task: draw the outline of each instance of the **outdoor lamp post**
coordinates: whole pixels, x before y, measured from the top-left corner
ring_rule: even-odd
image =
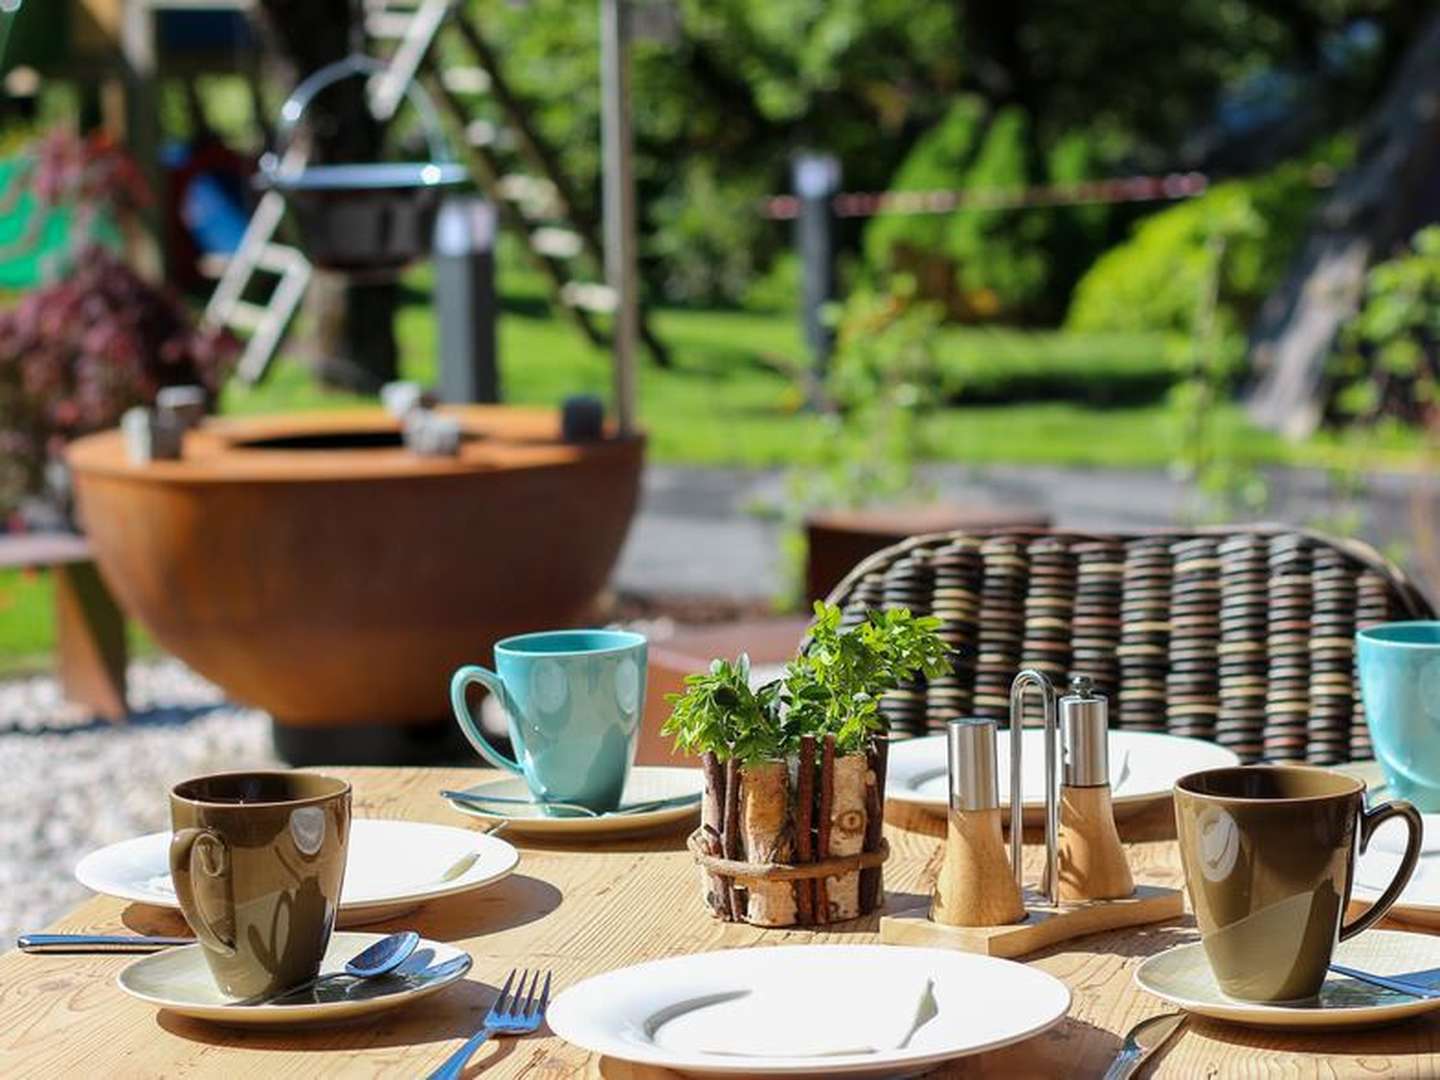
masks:
[[[629,43],[628,6],[625,0],[600,0],[604,259],[606,281],[616,298],[613,328],[614,384],[615,407],[621,436],[633,433],[636,385],[635,360],[639,323],[635,225],[636,215],[629,106]]]

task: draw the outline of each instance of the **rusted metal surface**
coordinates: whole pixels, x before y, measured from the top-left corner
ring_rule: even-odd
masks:
[[[374,445],[399,429],[380,409],[212,421],[187,436],[182,460],[133,465],[116,431],[75,441],[69,450],[80,514],[101,569],[126,611],[145,624],[157,641],[239,700],[264,708],[287,725],[410,724],[446,716],[449,673],[463,662],[489,663],[492,642],[508,634],[582,622],[613,567],[637,504],[643,439],[571,445],[558,442],[559,417],[549,410],[472,406],[443,410],[461,419],[467,437],[457,458],[418,457],[397,445]],[[260,448],[266,439],[321,443],[319,449]],[[324,443],[337,440],[373,444],[350,449]]]

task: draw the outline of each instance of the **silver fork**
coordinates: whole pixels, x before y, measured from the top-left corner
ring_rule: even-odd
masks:
[[[521,1035],[536,1032],[543,1020],[551,985],[551,973],[546,970],[541,987],[541,973],[538,969],[533,972],[512,969],[499,995],[486,1016],[481,1029],[429,1076],[428,1080],[458,1080],[468,1062],[480,1045],[493,1035]],[[511,988],[514,983],[519,973],[519,984],[511,996]],[[538,1001],[535,996],[537,987],[540,991]]]

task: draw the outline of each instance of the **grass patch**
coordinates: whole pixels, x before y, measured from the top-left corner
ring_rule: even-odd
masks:
[[[35,571],[6,569],[0,571],[0,677],[44,670],[50,665],[50,653],[53,649],[55,632],[52,588],[49,575]]]

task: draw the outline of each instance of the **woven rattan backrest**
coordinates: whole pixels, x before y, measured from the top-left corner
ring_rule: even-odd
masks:
[[[1009,684],[1021,667],[1039,668],[1061,687],[1073,676],[1087,675],[1112,702],[1112,726],[1210,739],[1233,749],[1245,761],[1286,760],[1328,764],[1373,757],[1354,671],[1354,630],[1388,620],[1435,618],[1434,609],[1398,569],[1367,545],[1294,528],[1262,525],[1185,531],[1099,535],[1059,531],[935,534],[911,538],[863,561],[830,594],[852,624],[868,609],[901,607],[942,617],[942,633],[956,652],[953,676],[907,686],[886,697],[881,706],[896,737],[938,731],[948,718],[970,715],[1007,719]]]

